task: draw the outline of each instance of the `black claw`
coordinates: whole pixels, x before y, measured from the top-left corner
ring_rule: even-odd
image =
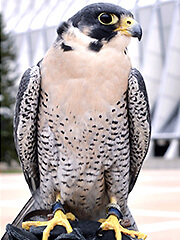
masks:
[[[102,226],[100,226],[97,231],[96,234],[98,237],[103,237],[103,231],[101,227]]]
[[[79,220],[75,215],[75,221],[79,221]]]

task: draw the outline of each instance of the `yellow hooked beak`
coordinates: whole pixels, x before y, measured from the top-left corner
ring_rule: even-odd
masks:
[[[139,40],[140,42],[142,35],[142,29],[139,23],[135,21],[132,17],[123,17],[121,21],[120,22],[119,26],[114,30],[116,31],[120,31],[122,35],[128,36],[131,37],[137,37]]]

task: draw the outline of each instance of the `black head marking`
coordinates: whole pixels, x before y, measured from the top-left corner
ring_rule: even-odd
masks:
[[[99,52],[103,45],[100,41],[93,41],[95,42],[91,42],[89,45],[89,49],[95,51],[95,52]]]
[[[118,33],[114,31],[117,27],[117,25],[120,21],[121,17],[125,15],[131,17],[133,17],[132,13],[124,9],[119,6],[113,4],[103,3],[94,3],[96,4],[92,4],[85,7],[68,20],[68,22],[72,23],[73,26],[78,28],[83,32],[85,31],[87,35],[100,41],[103,39],[108,41],[112,39],[112,38]],[[103,24],[103,23],[106,19],[103,19],[103,21],[100,21],[100,17],[102,13],[107,13],[117,18],[117,21],[113,22],[109,24],[107,23]],[[93,45],[92,43],[93,47],[94,49],[94,43]],[[108,18],[107,19],[107,21],[109,21]]]
[[[58,35],[60,38],[65,31],[66,33],[69,27],[69,24],[67,22],[63,22],[62,25],[61,23],[57,30]]]
[[[72,51],[73,49],[71,46],[67,45],[63,42],[61,43],[61,47],[65,53],[65,51]]]
[[[65,43],[63,39],[63,34],[67,32],[69,28],[70,25],[68,24],[70,23],[64,22],[58,27],[57,31],[58,35],[56,42],[55,41],[55,46],[57,42],[61,41],[61,44],[60,45],[62,49],[64,52],[68,51],[72,51],[73,49],[73,48]]]

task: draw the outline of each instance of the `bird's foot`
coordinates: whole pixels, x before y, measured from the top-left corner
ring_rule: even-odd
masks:
[[[137,231],[131,230],[129,230],[121,226],[117,217],[113,215],[111,215],[106,219],[101,219],[98,221],[102,223],[99,229],[98,230],[98,234],[100,234],[105,230],[114,230],[115,232],[115,234],[116,240],[121,240],[122,238],[122,233],[126,235],[128,235],[132,237],[132,238],[136,238],[145,240],[147,236],[147,235],[144,234]]]
[[[33,226],[37,227],[38,226],[46,226],[46,227],[43,232],[43,235],[42,240],[47,240],[50,234],[50,232],[56,225],[60,225],[65,227],[67,232],[67,233],[71,233],[73,230],[68,220],[75,220],[75,216],[71,213],[69,213],[65,214],[62,209],[62,206],[60,202],[56,202],[55,204],[54,215],[52,219],[48,221],[31,221],[23,222],[22,224],[22,228],[29,230],[30,227]],[[58,206],[59,204],[60,208]]]
[[[128,221],[122,220],[123,216],[122,216],[120,207],[119,206],[116,202],[114,198],[111,198],[111,203],[108,205],[106,210],[108,215],[107,214],[107,219],[101,219],[98,221],[102,223],[99,229],[98,230],[98,234],[101,234],[103,230],[114,230],[115,232],[115,234],[116,240],[121,240],[122,238],[122,233],[126,235],[128,235],[132,237],[132,238],[136,238],[145,240],[147,236],[147,235],[144,234],[137,231],[131,230],[127,230],[129,229],[125,228],[130,226],[130,221]]]

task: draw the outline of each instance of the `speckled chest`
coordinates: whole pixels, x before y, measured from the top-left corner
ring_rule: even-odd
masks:
[[[124,161],[128,161],[128,139],[129,135],[127,111],[126,93],[124,93],[120,100],[107,108],[107,112],[90,111],[88,110],[82,115],[76,115],[72,111],[65,114],[63,109],[58,106],[50,109],[48,103],[48,94],[42,91],[41,94],[39,118],[38,126],[39,156],[41,178],[43,178],[49,174],[54,177],[54,181],[53,189],[61,190],[61,194],[64,199],[70,199],[70,196],[78,194],[84,196],[88,195],[92,190],[95,184],[99,182],[98,191],[94,195],[102,195],[105,190],[104,176],[104,172],[109,169],[116,163],[119,167],[122,159],[122,166]]]

